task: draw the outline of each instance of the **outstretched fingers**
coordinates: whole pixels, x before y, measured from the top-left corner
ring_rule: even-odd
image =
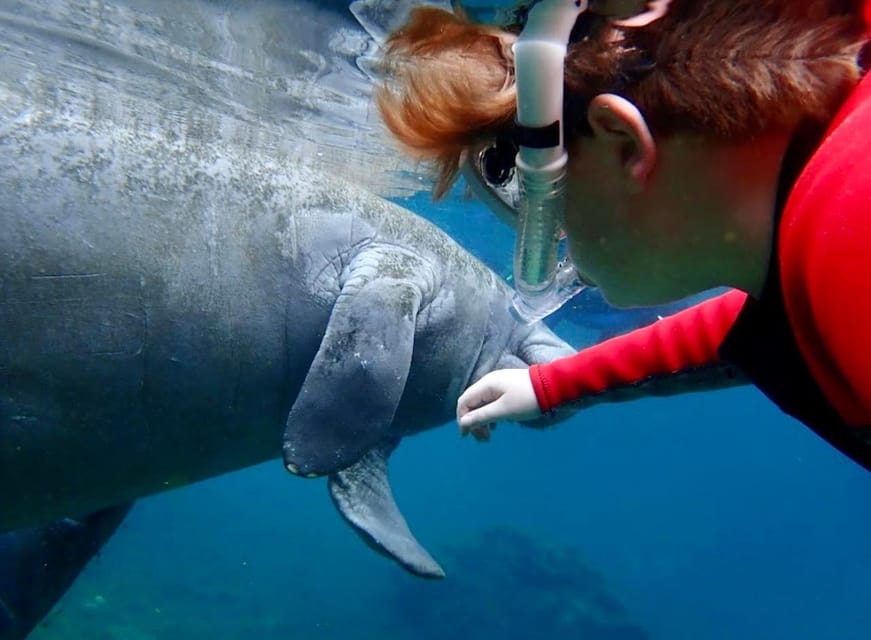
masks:
[[[494,423],[499,420],[530,420],[540,416],[541,414],[527,369],[505,369],[489,373],[468,388],[459,398],[457,404],[457,421],[462,435],[470,433],[480,441],[488,440]]]

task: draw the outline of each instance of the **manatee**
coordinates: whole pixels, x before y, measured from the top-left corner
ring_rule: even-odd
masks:
[[[4,122],[0,138],[0,496],[0,530],[7,531],[104,508],[283,455],[286,467],[303,476],[329,475],[331,492],[343,515],[373,543],[416,574],[440,576],[440,569],[410,534],[393,501],[386,479],[386,458],[402,438],[451,420],[458,392],[491,369],[550,360],[572,350],[541,324],[523,325],[510,312],[510,291],[502,281],[432,224],[358,187],[307,167],[303,160],[281,162],[258,148],[211,135],[195,118],[116,122],[84,112],[31,104]]]
[[[469,384],[493,369],[540,362],[571,353],[571,348],[541,324],[525,325],[510,312],[510,291],[498,277],[429,222],[362,189],[299,165],[278,164],[253,149],[158,128],[147,130],[47,113],[7,122],[0,138],[0,453],[0,530],[6,531],[128,502],[139,497],[252,465],[283,454],[287,468],[303,476],[329,476],[331,493],[342,514],[374,543],[416,574],[437,576],[441,570],[411,536],[392,499],[386,477],[386,459],[401,439],[451,420],[457,395]]]
[[[360,129],[345,128],[324,143],[324,128],[308,126],[334,93],[311,94],[316,79],[331,90],[358,86],[342,77],[362,47],[340,3],[266,0],[246,3],[191,1],[181,15],[170,0],[92,4],[83,0],[9,2],[0,16],[5,63],[0,67],[0,505],[0,638],[24,638],[121,522],[135,499],[276,458],[298,475],[325,477],[336,509],[368,544],[420,577],[442,577],[442,568],[415,539],[393,498],[388,478],[388,458],[404,437],[451,422],[458,392],[492,369],[551,360],[573,350],[541,324],[520,323],[510,312],[510,291],[502,280],[433,225],[361,187],[361,176],[385,185],[383,151],[359,150]],[[360,101],[332,101],[337,110],[359,117]]]

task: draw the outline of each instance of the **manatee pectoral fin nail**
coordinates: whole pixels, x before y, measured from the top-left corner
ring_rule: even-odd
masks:
[[[287,419],[283,442],[284,464],[289,471],[302,476],[322,475],[344,468],[358,460],[365,452],[386,438],[404,389],[412,358],[416,317],[420,302],[420,292],[405,281],[382,277],[346,283],[334,307],[321,344]]]
[[[334,503],[343,517],[369,546],[394,560],[410,572],[421,577],[434,578],[443,578],[445,574],[441,567],[413,536],[393,497],[387,474],[387,461],[397,442],[375,447],[351,467],[330,475],[328,485]]]

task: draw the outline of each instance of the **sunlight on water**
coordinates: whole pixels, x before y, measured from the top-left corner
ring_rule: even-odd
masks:
[[[385,195],[399,194],[420,189],[420,178],[414,166],[392,150],[370,103],[372,82],[356,65],[357,58],[368,53],[375,44],[342,3],[316,2],[297,4],[283,1],[186,3],[183,17],[177,15],[178,2],[153,0],[133,3],[92,2],[87,0],[9,1],[0,5],[4,80],[15,85],[17,96],[5,96],[3,117],[26,117],[29,104],[51,105],[61,111],[82,111],[100,117],[147,127],[168,118],[181,127],[194,128],[269,152],[290,162],[300,159],[338,173]]]

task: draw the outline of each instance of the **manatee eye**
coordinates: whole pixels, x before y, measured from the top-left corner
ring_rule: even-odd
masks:
[[[511,180],[514,174],[517,147],[511,138],[499,137],[494,144],[482,152],[481,159],[481,167],[483,176],[491,186],[503,186]]]

